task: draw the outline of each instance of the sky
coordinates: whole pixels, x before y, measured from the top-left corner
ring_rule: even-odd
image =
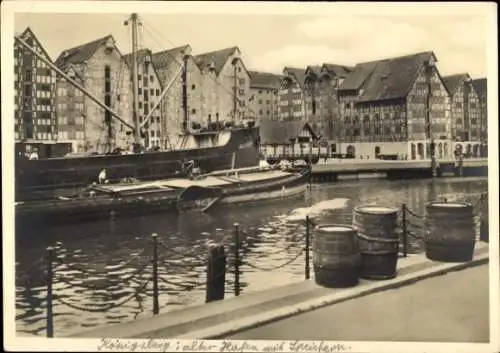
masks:
[[[360,14],[345,10],[341,7],[338,11],[309,11],[279,14],[275,12],[233,13],[202,12],[180,13],[138,13],[143,23],[139,37],[139,46],[149,48],[154,52],[189,43],[196,54],[237,45],[242,51],[244,62],[248,69],[277,73],[281,73],[284,66],[299,67],[329,63],[351,65],[362,62],[425,51],[434,51],[438,60],[438,67],[442,75],[467,72],[474,78],[487,76],[487,60],[488,24],[484,16],[465,11],[448,15],[431,11],[420,11],[411,16],[408,11],[397,14],[371,13],[367,10]],[[80,45],[108,34],[113,35],[122,54],[131,51],[130,29],[123,24],[127,17],[127,13],[32,13],[16,13],[14,19],[14,31],[21,32],[29,25],[54,60],[65,49]],[[253,7],[258,8],[260,3],[255,3]]]

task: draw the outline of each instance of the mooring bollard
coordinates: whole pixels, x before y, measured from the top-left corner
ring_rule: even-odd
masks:
[[[311,221],[309,215],[307,215],[306,218],[306,224],[305,245],[305,279],[308,280],[310,279],[310,233]]]
[[[225,250],[223,244],[208,243],[207,265],[206,296],[206,303],[218,300],[223,300],[225,292],[226,258]]]
[[[406,257],[407,257],[408,251],[408,239],[406,223],[407,223],[406,218],[406,205],[404,202],[402,205],[402,232],[403,240],[403,256]]]
[[[239,271],[240,261],[239,257],[240,249],[239,228],[239,224],[238,223],[234,223],[234,263],[235,261],[234,268],[234,294],[235,296],[239,296],[240,292],[240,281],[239,279],[240,275]]]
[[[53,281],[53,247],[47,247],[47,276],[46,280],[47,282],[47,306],[46,329],[46,336],[49,338],[53,338],[53,295],[52,291]]]
[[[153,314],[156,315],[159,313],[159,300],[158,295],[159,297],[158,288],[158,243],[157,234],[153,232],[152,236],[153,240],[153,292]]]

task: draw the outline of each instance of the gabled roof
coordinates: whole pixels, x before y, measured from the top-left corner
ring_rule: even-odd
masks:
[[[253,88],[278,89],[279,89],[282,76],[270,73],[254,71],[249,71],[250,79],[250,87]]]
[[[306,67],[305,73],[306,75],[313,74],[317,76],[320,76],[321,72],[321,66],[319,65],[311,65]]]
[[[172,62],[178,61],[177,56],[183,53],[189,55],[191,51],[190,45],[185,45],[152,54],[152,63],[156,69],[161,69],[170,66]]]
[[[322,72],[326,72],[332,74],[336,77],[339,77],[344,78],[348,75],[353,71],[354,67],[342,65],[332,64],[328,63],[324,63],[321,68]]]
[[[198,66],[203,70],[209,68],[213,64],[216,73],[218,76],[226,63],[229,57],[234,54],[235,51],[240,51],[238,47],[234,45],[234,47],[227,48],[210,52],[205,53],[194,56],[194,59]]]
[[[283,71],[284,76],[292,76],[295,81],[299,84],[301,88],[304,86],[305,82],[306,74],[306,70],[304,69],[288,67],[285,67]]]
[[[27,36],[31,37],[35,40],[37,44],[41,49],[46,58],[52,61],[52,59],[39,40],[30,27],[27,27],[20,35],[21,38],[23,38]]]
[[[346,78],[340,87],[340,90],[357,90],[360,94],[358,102],[364,102],[393,99],[403,98],[407,96],[421,67],[426,61],[437,60],[433,52],[428,51],[399,57],[357,64],[354,69]]]
[[[64,50],[58,57],[55,62],[56,66],[63,68],[67,67],[70,64],[77,64],[85,62],[93,56],[100,46],[106,43],[110,39],[114,41],[114,37],[110,34],[106,36],[84,44],[79,46]]]
[[[470,78],[469,74],[465,73],[461,73],[459,74],[444,76],[442,79],[446,89],[450,95],[453,95],[458,88],[466,79]]]
[[[317,138],[317,135],[309,124],[299,120],[285,121],[278,121],[266,119],[263,119],[260,124],[260,136],[261,144],[267,145],[278,144],[286,144],[290,143],[290,139],[297,137],[301,131],[305,128],[310,131],[314,138]]]
[[[476,92],[481,98],[487,98],[487,79],[485,78],[482,78],[478,79],[472,80],[472,85],[473,85]]]

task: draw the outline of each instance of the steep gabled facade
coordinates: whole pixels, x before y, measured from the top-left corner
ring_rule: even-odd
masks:
[[[152,113],[147,121],[144,120],[155,106],[159,99],[162,91],[162,87],[160,79],[152,63],[152,52],[148,49],[143,49],[136,52],[137,62],[138,101],[139,121],[143,125],[144,145],[147,149],[164,149],[165,145],[165,132],[166,128],[164,123],[162,111],[162,105]],[[133,58],[132,52],[131,54],[124,55],[124,59],[128,66],[130,74],[132,72]]]
[[[326,140],[332,140],[334,136],[334,132],[339,122],[338,88],[348,74],[351,72],[352,68],[344,65],[326,64],[319,66],[307,66],[305,73],[305,96],[307,111],[308,122],[310,122],[315,130]]]
[[[126,63],[117,47],[113,37],[109,35],[94,41],[63,51],[54,63],[63,70],[68,70],[71,66],[83,81],[84,88],[105,104],[110,107],[128,123],[133,126],[132,115],[132,97],[130,77],[130,73]],[[83,144],[85,152],[94,152],[103,153],[119,148],[130,150],[133,136],[130,129],[116,119],[107,111],[100,107],[89,99],[85,98],[83,102],[84,140],[78,142]],[[76,105],[60,107],[62,116],[73,111],[74,115],[80,114],[80,109]],[[65,80],[61,78],[60,85]],[[60,99],[65,99],[63,94]]]
[[[17,148],[20,153],[30,152],[36,148],[40,157],[53,155],[53,146],[57,141],[57,133],[56,94],[56,73],[43,62],[21,45],[15,42],[14,51],[14,71],[15,75],[14,88],[14,123],[15,128],[14,135]],[[52,62],[50,57],[31,29],[27,28],[20,36],[29,45],[46,59]]]
[[[283,71],[283,78],[281,81],[279,92],[279,116],[282,121],[300,120],[307,121],[308,116],[307,115],[305,89],[305,69],[285,67]]]
[[[202,116],[201,120],[204,124],[211,122],[230,122],[236,125],[240,124],[249,116],[248,101],[250,94],[250,75],[241,58],[241,50],[237,47],[227,48],[194,56],[194,59],[203,74],[203,96],[201,100],[205,104],[202,108]]]
[[[446,76],[443,79],[451,98],[452,128],[452,133],[454,141],[480,141],[480,133],[481,129],[480,112],[481,107],[478,94],[476,92],[470,76],[466,73],[461,74]]]
[[[193,122],[198,122],[200,118],[200,112],[203,105],[203,98],[202,89],[203,75],[199,67],[191,54],[192,50],[189,45],[182,46],[159,52],[153,54],[151,60],[164,90],[168,87],[168,92],[166,96],[162,101],[162,109],[164,116],[164,132],[167,148],[169,144],[175,146],[179,140],[179,136],[182,132],[184,118],[183,95],[183,72],[185,64],[187,68],[186,80],[187,84],[186,90],[187,94],[187,117],[188,125]]]
[[[479,78],[481,79],[476,79],[471,82],[478,96],[480,104],[480,139],[483,143],[487,142],[487,129],[488,125],[487,104],[487,78]]]

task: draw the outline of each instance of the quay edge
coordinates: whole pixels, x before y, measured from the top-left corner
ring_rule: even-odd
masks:
[[[194,305],[153,316],[110,326],[100,327],[84,331],[79,330],[64,336],[70,338],[95,338],[104,336],[114,338],[211,339],[222,338],[229,335],[268,323],[337,303],[362,297],[371,294],[412,284],[421,280],[470,267],[489,263],[488,246],[485,242],[477,242],[473,260],[465,263],[441,263],[428,260],[423,253],[398,260],[398,275],[393,279],[385,281],[377,281],[361,280],[359,285],[352,288],[333,290],[317,286],[313,280],[303,281],[258,292],[243,295],[205,304]]]
[[[386,178],[390,180],[403,179],[431,178],[434,176],[431,161],[366,161],[368,160],[356,161],[336,160],[325,163],[312,165],[312,169],[311,173],[313,182],[332,182],[347,179]],[[477,158],[479,159],[464,160],[462,167],[456,160],[448,160],[438,161],[435,173],[436,177],[488,177],[488,163],[487,158]]]

